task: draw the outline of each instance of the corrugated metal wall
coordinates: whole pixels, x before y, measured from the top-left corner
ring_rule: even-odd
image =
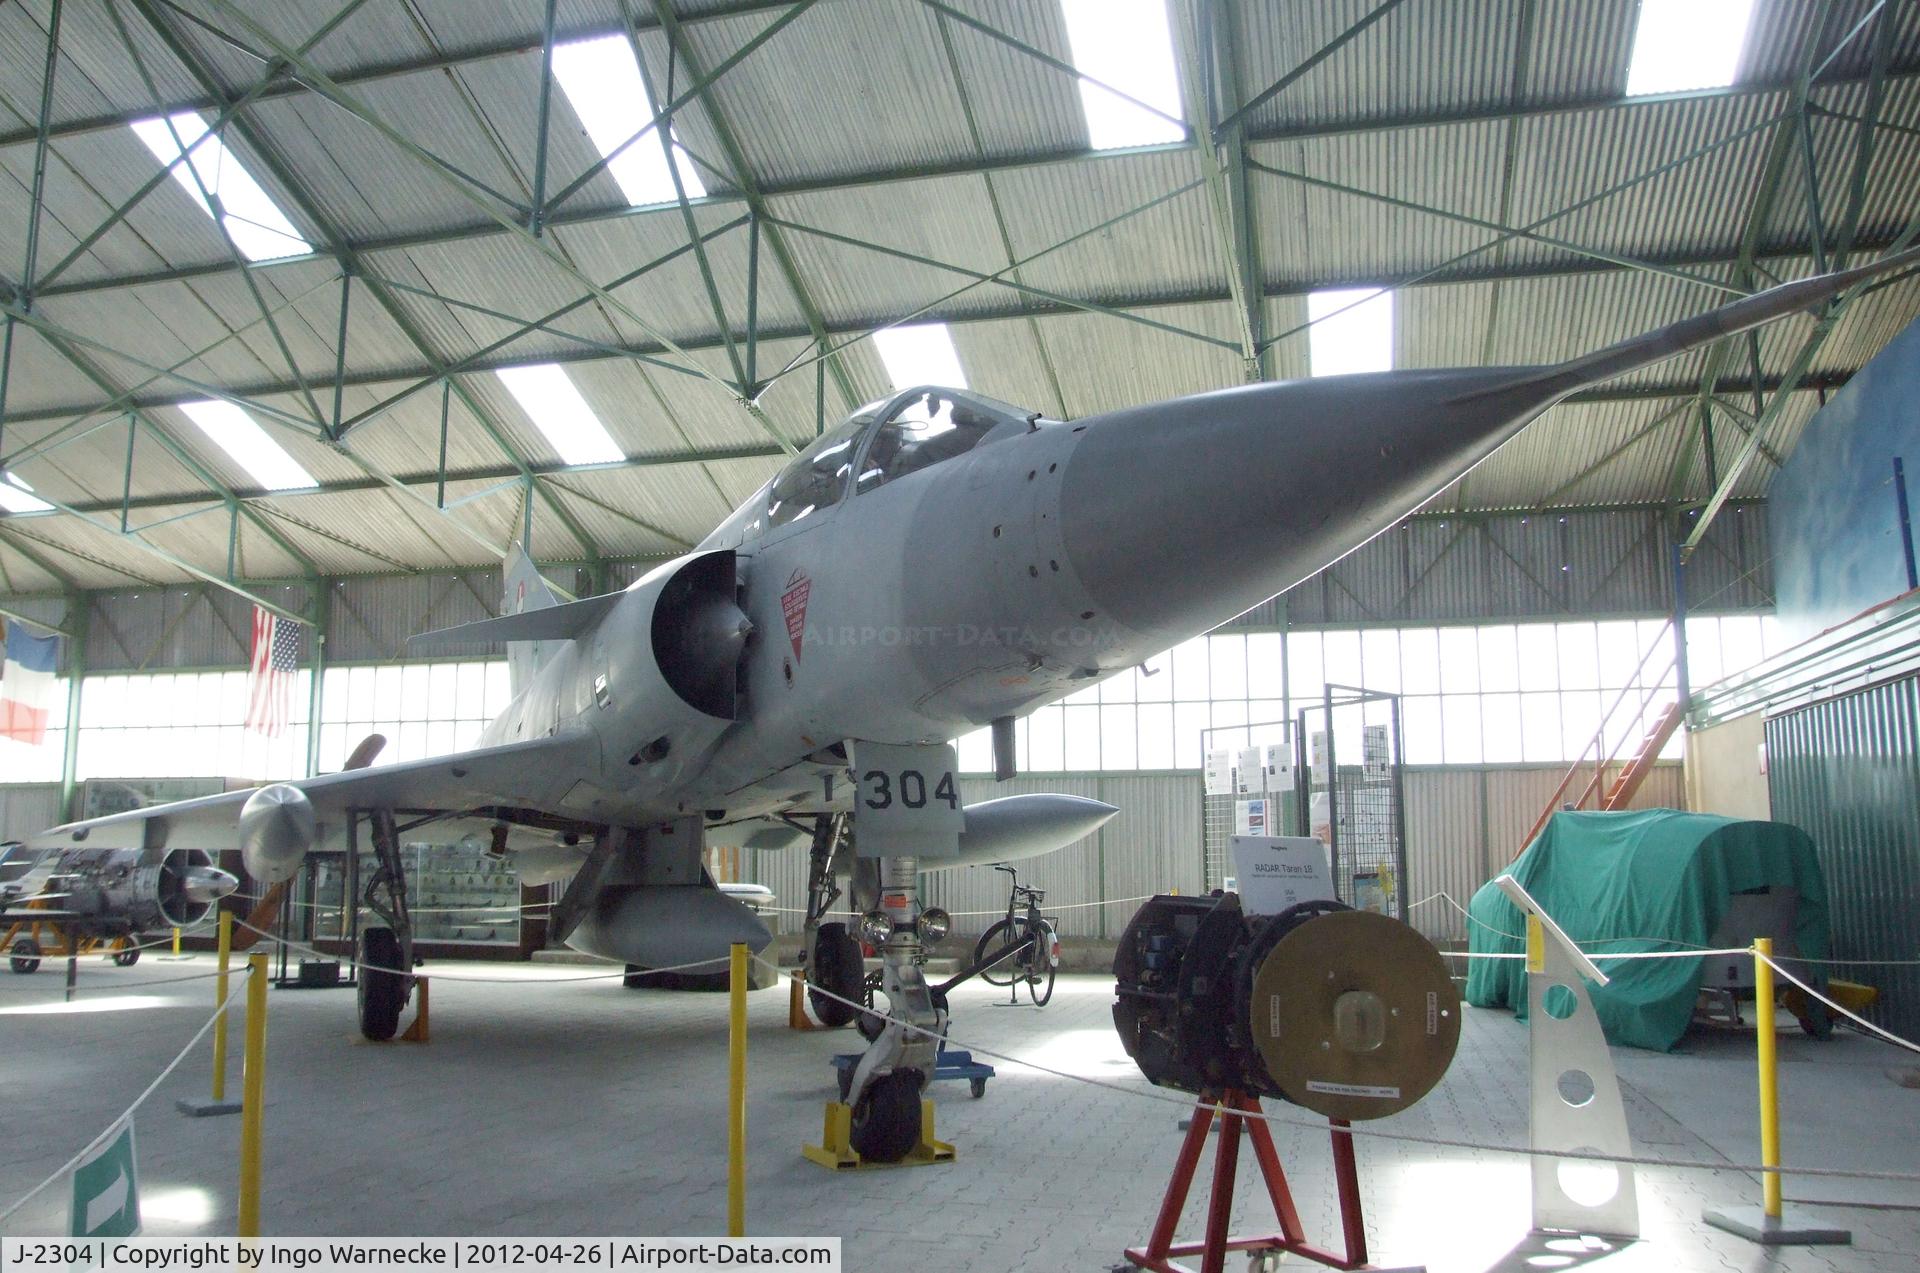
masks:
[[[1908,1036],[1920,1034],[1920,967],[1849,964],[1848,960],[1909,960],[1920,958],[1920,678],[1908,678],[1791,711],[1768,720],[1766,730],[1770,793],[1775,818],[1803,827],[1815,842],[1829,892],[1836,974],[1879,987],[1882,996],[1869,1015],[1885,1027]]]
[[[0,785],[0,842],[18,839],[61,822],[58,784],[36,784],[32,785]]]
[[[1401,524],[1284,594],[1285,612],[1294,626],[1450,623],[1532,618],[1660,616],[1672,609],[1670,538],[1663,515],[1655,510],[1605,510],[1556,513],[1475,514],[1461,519],[1422,517]],[[1764,504],[1734,506],[1715,521],[1687,569],[1689,605],[1710,613],[1771,607],[1770,545]],[[1254,608],[1228,626],[1274,627],[1283,613],[1278,600]]]
[[[1178,888],[1183,894],[1201,891],[1201,779],[1198,773],[1159,771],[1133,774],[1027,774],[1002,785],[984,774],[963,778],[963,799],[972,802],[1004,795],[1051,791],[1095,797],[1120,807],[1121,813],[1096,835],[1057,854],[1021,865],[1022,879],[1048,891],[1048,910],[1059,905],[1063,934],[1088,937],[1117,937],[1138,906],[1134,899]],[[1452,767],[1411,768],[1407,774],[1410,899],[1443,891],[1464,906],[1474,891],[1510,862],[1565,771],[1557,766],[1516,768]],[[957,932],[978,933],[1003,910],[1007,893],[1005,877],[983,867],[929,875],[926,904],[944,906],[957,915]],[[782,908],[804,905],[806,853],[796,850],[752,855],[744,865],[745,877],[774,889]],[[1681,807],[1685,788],[1679,764],[1657,764],[1633,803],[1635,807]],[[1435,941],[1465,941],[1464,919],[1443,900],[1433,900],[1413,913],[1414,924]],[[782,912],[778,931],[798,931],[801,915]],[[1081,906],[1105,898],[1109,905]]]
[[[1225,626],[1273,628],[1288,614],[1294,626],[1456,623],[1532,618],[1665,615],[1672,607],[1666,525],[1655,510],[1479,514],[1464,520],[1419,518],[1399,526],[1287,593]],[[98,671],[239,667],[247,662],[252,607],[245,599],[211,586],[194,585],[89,594],[88,668]],[[326,654],[332,662],[395,661],[409,657],[404,642],[410,634],[490,617],[497,610],[500,586],[497,568],[331,579]],[[1688,569],[1689,602],[1704,612],[1751,610],[1772,605],[1765,506],[1739,504],[1719,518]],[[652,560],[607,563],[604,585],[622,588],[658,563]],[[298,610],[309,602],[304,584],[260,586],[262,594]],[[572,592],[591,591],[585,572],[558,566],[548,574]],[[495,647],[446,647],[416,656],[440,658],[499,654]],[[59,603],[35,601],[57,620]]]

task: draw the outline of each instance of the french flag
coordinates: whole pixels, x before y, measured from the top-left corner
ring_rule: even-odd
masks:
[[[4,669],[0,673],[0,736],[30,745],[39,745],[44,742],[55,679],[57,637],[34,637],[19,623],[7,624]]]

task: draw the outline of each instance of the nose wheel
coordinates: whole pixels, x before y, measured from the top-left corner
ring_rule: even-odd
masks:
[[[921,1141],[922,1097],[926,1076],[917,1069],[897,1069],[871,1082],[852,1107],[849,1142],[864,1160],[875,1162],[899,1162]]]

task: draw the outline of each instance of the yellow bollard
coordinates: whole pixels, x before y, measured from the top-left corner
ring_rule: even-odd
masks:
[[[182,929],[176,925],[172,930],[172,947],[171,952],[174,957],[180,957],[182,953]]]
[[[243,1063],[240,1171],[237,1237],[258,1237],[260,1233],[261,1130],[263,1109],[268,959],[264,953],[249,956],[245,1046]]]
[[[213,1057],[212,1101],[216,1104],[224,1102],[228,1044],[228,1016],[225,1007],[229,993],[229,971],[232,936],[232,914],[222,908],[218,916],[218,974],[216,982],[216,1002],[220,1007],[215,1024],[212,1049]]]
[[[728,1189],[728,1235],[734,1237],[744,1236],[745,1214],[746,1026],[746,995],[749,974],[747,945],[734,942],[730,954],[730,1021],[729,1044],[728,1148],[729,1164]]]
[[[1776,1169],[1763,1172],[1763,1210],[1767,1217],[1778,1221],[1782,1215],[1782,1178],[1780,1172],[1780,1141],[1773,968],[1768,961],[1772,954],[1772,938],[1758,936],[1754,942],[1757,1050],[1761,1156],[1762,1166]]]

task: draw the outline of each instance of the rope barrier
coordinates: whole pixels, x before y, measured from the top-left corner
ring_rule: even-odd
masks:
[[[1420,1135],[1356,1125],[1342,1129],[1354,1135],[1395,1142],[1534,1158],[1564,1159],[1689,1170],[1732,1171],[1753,1175],[1787,1174],[1784,1168],[1754,1164],[1610,1155],[1592,1151],[1548,1150]],[[1127,1086],[1117,1082],[1075,1074],[974,1044],[904,1021],[896,1021],[901,1028],[957,1050],[961,1049],[1055,1077],[1125,1095],[1165,1103],[1187,1110],[1204,1107],[1217,1114],[1233,1114],[1274,1125],[1324,1132],[1325,1124],[1268,1113],[1247,1111],[1193,1100],[1158,1090]],[[1920,1183],[1920,1173],[1892,1172],[1795,1166],[1791,1173],[1804,1176]],[[867,1006],[810,984],[808,990],[864,1012]],[[784,971],[756,954],[753,959],[779,972]],[[1663,957],[1686,957],[1677,953]]]
[[[240,985],[236,986],[153,1081],[145,1088],[123,1112],[110,1120],[105,1130],[90,1140],[75,1154],[38,1185],[0,1213],[0,1225],[8,1220],[35,1197],[62,1178],[123,1121],[134,1114],[185,1059],[229,1007],[247,988],[247,980],[242,978]]]
[[[1762,956],[1778,975],[1783,977],[1811,997],[1823,1003],[1830,1009],[1891,1044],[1920,1055],[1920,1045],[1888,1031],[1863,1018],[1816,990],[1784,968],[1774,956]]]
[[[452,974],[435,969],[430,975],[434,981],[522,985],[532,982],[540,984],[562,984],[623,978],[627,975],[625,970],[606,973],[571,976],[531,978],[523,977],[493,977]],[[370,964],[347,955],[333,955],[298,941],[283,938],[236,918],[235,925],[253,932],[269,942],[331,961],[338,961],[361,970],[411,976],[422,975],[415,970],[403,970]],[[722,955],[713,958],[664,967],[643,969],[647,973],[667,973],[697,970],[720,972],[727,964],[728,956]]]

